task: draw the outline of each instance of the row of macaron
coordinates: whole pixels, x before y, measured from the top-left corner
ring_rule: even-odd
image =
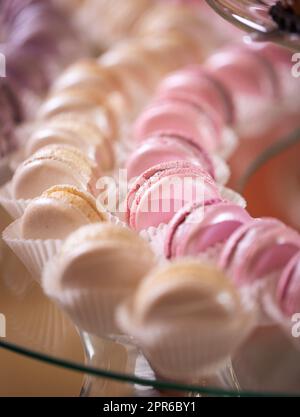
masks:
[[[226,156],[230,150],[225,128],[232,127],[237,131],[239,136],[243,136],[250,130],[249,125],[255,124],[263,130],[267,112],[279,106],[284,114],[284,105],[288,102],[292,102],[294,107],[291,111],[296,111],[298,100],[295,96],[296,80],[291,75],[292,61],[291,52],[281,47],[269,44],[265,44],[258,46],[243,44],[232,44],[214,53],[201,65],[194,65],[175,72],[165,78],[158,88],[154,97],[146,108],[138,118],[133,129],[133,136],[138,143],[144,142],[145,149],[154,147],[152,137],[158,133],[174,132],[189,139],[195,146],[199,146],[208,152],[216,152]],[[146,155],[142,160],[143,150],[142,144],[136,155],[138,165],[143,166],[147,161]],[[133,167],[133,174],[137,173]],[[146,141],[150,138],[149,145]]]
[[[287,273],[299,260],[299,248],[300,242],[298,233],[275,219],[253,219],[241,205],[231,201],[222,194],[209,174],[200,167],[185,161],[173,161],[158,165],[149,169],[134,183],[127,196],[128,210],[126,214],[126,220],[129,227],[149,240],[153,249],[160,258],[171,259],[185,257],[197,257],[213,263],[228,272],[236,286],[255,289],[258,284],[265,283],[266,289],[270,296],[275,292],[274,302],[284,316],[292,316],[299,308],[299,298],[297,269],[292,279]],[[111,221],[119,223],[124,227],[123,223],[102,209],[91,194],[70,185],[56,185],[43,193],[28,204],[21,218],[7,228],[3,235],[7,243],[22,254],[24,250],[29,257],[28,261],[44,259],[37,274],[38,280],[45,262],[53,256],[52,252],[40,258],[39,253],[47,253],[48,240],[65,240],[69,234],[86,224]],[[188,183],[188,188],[201,185],[205,188],[203,194],[189,193],[180,193],[180,208],[175,215],[175,203],[179,195],[170,193],[167,197],[160,196],[170,203],[167,210],[160,209],[153,213],[142,206],[149,200],[149,195],[159,189],[161,181],[171,181],[174,176],[181,178],[190,177],[193,181]],[[187,194],[190,198],[181,198]],[[262,286],[258,285],[259,292]]]
[[[199,42],[201,25],[190,32],[186,32],[184,28],[189,27],[194,14],[189,12],[189,8],[183,7],[186,12],[179,20],[178,14],[167,16],[166,25],[156,35],[152,33],[142,35],[119,43],[100,56],[99,59],[92,58],[82,59],[66,69],[53,85],[48,97],[38,112],[37,120],[43,121],[61,113],[88,113],[101,130],[107,136],[115,138],[120,137],[122,122],[133,116],[134,110],[138,110],[152,92],[160,78],[171,70],[186,64],[201,61],[205,55],[203,51],[204,45],[203,41]],[[59,140],[57,133],[55,140]],[[212,47],[216,46],[212,42]]]
[[[175,73],[165,79],[160,85],[156,99],[140,116],[136,122],[134,132],[135,140],[140,144],[127,163],[129,178],[139,175],[143,170],[163,160],[184,159],[192,161],[199,160],[214,178],[216,167],[220,166],[220,161],[214,161],[208,152],[230,152],[230,145],[225,137],[224,128],[234,122],[234,114],[238,114],[242,102],[253,99],[262,102],[276,96],[274,88],[278,90],[279,80],[288,78],[288,53],[280,47],[266,46],[258,52],[246,47],[233,48],[216,54],[209,60],[217,63],[215,69],[207,70],[196,66]],[[63,144],[78,147],[94,160],[103,171],[111,170],[114,164],[113,149],[110,141],[118,136],[118,131],[122,123],[120,115],[128,116],[124,110],[132,108],[129,103],[139,103],[138,98],[129,97],[132,91],[136,92],[138,85],[149,85],[153,87],[168,66],[157,73],[155,53],[148,53],[148,60],[138,58],[129,44],[125,47],[117,48],[103,55],[100,63],[90,60],[77,63],[70,67],[56,82],[50,95],[40,110],[41,120],[26,144],[25,153],[27,157],[46,145],[55,144]],[[274,77],[268,77],[272,64],[277,60],[284,64],[285,70],[281,78],[277,76],[277,83],[273,82]],[[24,187],[24,191],[13,193],[15,198],[31,198]],[[136,85],[128,83],[128,71],[123,71],[126,66],[131,69],[131,79],[135,79]],[[284,81],[279,96],[282,100],[287,94]],[[148,83],[143,83],[137,74],[145,79],[148,73]],[[157,61],[162,56],[157,48]],[[34,196],[39,195],[32,186]],[[244,67],[245,56],[249,61]],[[113,61],[118,56],[121,60]],[[262,55],[269,57],[267,61]],[[221,177],[226,176],[222,171]]]
[[[58,301],[60,305],[66,309],[76,323],[81,327],[97,334],[104,332],[113,333],[117,331],[115,327],[106,327],[108,322],[113,323],[112,326],[115,326],[115,314],[117,309],[121,302],[125,300],[125,296],[120,298],[117,297],[114,303],[110,297],[106,297],[106,300],[110,300],[109,305],[109,312],[105,313],[102,310],[100,315],[98,310],[93,310],[95,304],[99,310],[101,308],[105,309],[105,303],[103,298],[99,298],[97,302],[97,296],[102,297],[106,294],[103,290],[103,287],[99,290],[101,294],[98,294],[94,287],[92,296],[88,287],[87,292],[82,281],[75,281],[68,280],[72,288],[70,292],[68,285],[61,285],[61,280],[64,280],[65,276],[65,268],[54,273],[50,274],[52,281],[47,281],[50,287],[45,284],[46,280],[43,280],[43,284],[46,292],[48,294]],[[166,340],[160,337],[156,338],[149,338],[150,329],[151,327],[151,333],[157,329],[151,325],[149,328],[145,323],[140,327],[139,323],[135,323],[137,313],[133,309],[133,314],[128,316],[129,320],[125,323],[121,324],[122,329],[136,337],[139,341],[138,343],[142,346],[145,351],[145,353],[149,358],[155,369],[166,377],[175,378],[183,378],[182,373],[179,377],[178,372],[182,372],[186,369],[197,369],[197,373],[208,372],[212,369],[215,369],[216,361],[219,364],[224,361],[224,357],[227,357],[234,347],[232,344],[226,345],[225,341],[229,340],[233,340],[232,333],[229,332],[222,336],[225,348],[225,351],[222,350],[221,359],[220,356],[220,352],[218,352],[217,359],[213,356],[213,365],[207,356],[207,351],[211,351],[212,346],[217,346],[216,340],[212,341],[215,343],[208,344],[204,350],[198,348],[205,345],[199,341],[201,340],[191,341],[191,335],[198,334],[195,330],[198,325],[195,323],[196,328],[192,326],[186,333],[186,340],[190,343],[189,347],[194,349],[191,353],[196,349],[199,353],[196,359],[196,362],[192,361],[191,368],[185,368],[186,362],[179,368],[174,366],[180,358],[185,357],[183,347],[187,347],[184,345],[179,346],[175,351],[177,352],[173,359],[172,375],[165,369],[169,369],[169,365],[165,366],[164,351],[163,347],[168,346]],[[107,254],[107,250],[113,246],[117,253],[108,258],[112,260],[107,268],[103,268],[106,278],[109,270],[113,276],[117,276],[121,280],[121,272],[113,269],[115,264],[114,260],[123,255],[118,252],[120,238],[120,233],[124,234],[123,227],[113,226],[105,222],[106,224],[104,228],[109,228],[111,234],[113,235],[112,229],[116,230],[117,239],[115,240],[115,246],[110,243],[105,244],[105,240],[102,234],[91,233],[92,228],[96,230],[94,225],[89,228],[88,235],[89,237],[83,237],[82,245],[78,245],[74,242],[80,242],[77,234],[69,250],[74,250],[74,252],[69,252],[72,259],[72,264],[65,264],[72,271],[72,275],[74,275],[76,271],[82,271],[82,276],[86,276],[87,271],[84,269],[84,265],[89,267],[95,262],[95,267],[99,274],[99,267],[98,260],[100,263],[101,257],[99,254],[99,245],[106,255]],[[62,190],[56,187],[54,190],[50,190],[43,196],[44,201],[38,199],[33,202],[31,208],[26,211],[26,215],[22,219],[23,230],[26,230],[26,217],[29,225],[30,225],[30,213],[33,214],[33,218],[34,220],[28,230],[32,231],[39,224],[44,226],[44,221],[39,223],[37,221],[37,217],[34,217],[35,216],[33,207],[38,208],[38,202],[39,200],[43,209],[48,206],[49,210],[46,216],[39,217],[45,219],[51,219],[51,214],[56,201],[60,204],[65,214],[69,214],[65,218],[72,218],[75,224],[77,230],[78,224],[77,222],[78,216],[74,220],[74,216],[70,216],[70,212],[72,204],[71,201],[75,201],[74,195],[81,198],[80,202],[74,203],[74,211],[77,215],[80,210],[79,207],[82,207],[82,212],[88,213],[87,207],[83,208],[83,199],[85,202],[85,198],[78,190],[74,191],[74,189],[70,190],[70,188]],[[188,175],[196,173],[202,179],[203,179],[209,190],[209,192],[214,193],[215,189],[215,185],[211,178],[203,169],[190,163],[177,161],[175,164],[173,163],[166,164],[162,166],[160,164],[158,171],[161,172],[166,171],[167,175],[174,174],[174,167],[176,173],[184,171]],[[142,266],[144,274],[147,270],[147,262],[151,262],[152,257],[148,248],[144,258],[140,253],[137,259],[141,259],[146,263]],[[119,262],[118,265],[122,266],[124,270],[126,266],[129,271],[136,267],[136,259],[134,267],[131,261],[131,267],[126,263]],[[98,223],[102,222],[100,227],[99,223],[96,227],[102,230],[103,228],[104,218],[100,216],[94,220]],[[61,260],[62,262],[68,252],[68,247],[63,247],[59,252],[62,256]],[[178,340],[178,333],[173,334],[169,333],[171,342],[174,342]],[[86,262],[85,254],[90,254],[89,250],[95,253],[92,258],[87,258],[91,261]],[[252,312],[248,316],[248,311],[246,315],[247,318],[246,323],[252,323]],[[102,320],[103,317],[109,317],[101,327],[98,320]],[[139,240],[138,246],[144,247],[136,234],[129,233],[131,237],[133,235]],[[54,225],[58,226],[57,219],[55,216],[55,221],[52,226],[51,230],[54,230]],[[209,319],[205,319],[203,325],[208,327]],[[158,337],[160,333],[159,331],[161,324],[157,321]],[[51,285],[55,286],[57,283],[56,291],[52,292]],[[81,230],[77,232],[86,236],[87,232]],[[142,334],[141,328],[148,329],[148,332]],[[240,321],[239,324],[236,328],[241,335],[240,326]],[[165,273],[171,276],[171,272],[168,268]],[[166,324],[166,330],[169,322],[169,317],[167,317]],[[157,168],[151,168],[150,170],[153,174]],[[115,296],[116,287],[114,284],[113,295]],[[86,219],[92,218],[90,214],[86,215]],[[202,267],[198,262],[196,269]],[[135,251],[131,246],[131,253],[135,253]],[[227,325],[233,325],[237,322],[231,322]],[[131,259],[126,255],[125,257],[127,261]],[[183,309],[185,309],[187,304],[183,303]],[[70,199],[67,198],[67,191],[70,195]],[[239,315],[239,317],[242,321],[243,314]],[[42,246],[44,244],[40,241],[38,245]],[[200,277],[199,270],[195,274]],[[143,179],[147,178],[148,174],[143,176]],[[126,317],[126,314],[121,314],[121,317]],[[90,208],[91,202],[86,205]],[[78,282],[79,282],[80,286],[78,289],[77,285]],[[58,265],[62,265],[58,262],[54,263]],[[214,269],[212,273],[213,275],[216,273]],[[192,286],[189,290],[195,290]],[[32,247],[32,241],[30,240],[31,249]],[[168,309],[166,309],[166,314],[168,315]],[[156,175],[155,179],[160,179]],[[128,240],[133,238],[128,236]],[[133,292],[132,287],[129,292]],[[157,314],[156,309],[153,314]],[[100,304],[99,299],[103,300]],[[288,280],[290,283],[290,274]],[[95,328],[89,327],[95,325]],[[173,168],[172,172],[168,171]],[[162,332],[161,336],[166,333]],[[86,220],[84,221],[88,222],[91,220]],[[221,228],[225,225],[221,224]],[[82,260],[84,264],[80,264]],[[221,280],[224,284],[224,279]],[[180,285],[179,288],[183,289]],[[64,221],[63,224],[67,224]],[[199,225],[202,222],[198,222]],[[185,302],[189,302],[186,299]],[[230,351],[228,354],[228,348]],[[168,293],[166,295],[168,298]],[[154,296],[154,301],[156,300]]]
[[[55,0],[56,5],[61,8],[70,18],[77,29],[88,42],[93,45],[95,50],[106,49],[125,38],[159,34],[162,38],[166,31],[179,29],[184,32],[189,33],[193,32],[198,34],[199,41],[213,26],[214,30],[209,39],[206,39],[206,43],[215,43],[220,44],[240,35],[232,26],[228,24],[209,8],[204,0],[136,0],[117,0],[113,2],[105,0]],[[101,25],[98,24],[101,18]]]
[[[281,313],[288,319],[299,307],[299,235],[278,221],[267,219],[251,219],[245,210],[224,202],[215,202],[202,218],[195,205],[194,220],[179,225],[175,219],[167,228],[166,249],[177,241],[177,249],[183,240],[189,240],[187,247],[193,250],[171,256],[181,258],[159,266],[153,250],[156,242],[149,239],[151,246],[135,232],[121,225],[115,225],[96,210],[95,204],[84,193],[67,186],[56,186],[34,202],[37,212],[40,205],[52,228],[63,228],[68,236],[47,264],[42,279],[42,284],[46,294],[57,302],[80,328],[99,336],[114,337],[123,333],[133,336],[159,374],[165,377],[178,379],[188,377],[194,368],[195,374],[206,373],[216,369],[245,339],[254,326],[262,324],[262,320],[283,325]],[[224,236],[229,237],[218,251],[219,256],[208,259],[217,266],[206,267],[200,255],[217,242],[224,242]],[[32,207],[23,219],[23,232],[37,230],[37,218]],[[38,246],[37,257],[44,253],[51,241],[26,240],[23,249],[30,246],[31,255]],[[177,344],[173,359],[164,358],[163,349],[171,349],[171,344]],[[57,213],[52,217],[55,204],[66,216],[66,221],[60,222]],[[243,298],[243,286],[248,291],[256,288],[257,283],[259,292]],[[192,293],[198,300],[192,314],[189,309]],[[194,361],[185,370],[188,352],[194,355]],[[214,324],[216,309],[220,309],[220,316],[224,319]],[[86,223],[96,222],[77,229],[85,214]],[[176,314],[173,319],[172,308],[174,297],[176,297]],[[73,219],[73,233],[65,228]],[[235,307],[226,298],[220,296],[225,290]],[[184,333],[186,343],[178,340],[179,335]],[[186,312],[190,312],[190,321],[186,323]],[[173,366],[169,370],[168,360],[174,360]],[[182,366],[176,369],[176,358]],[[211,350],[213,346],[221,346],[215,351]],[[147,306],[147,314],[143,311],[143,306]],[[153,282],[153,287],[145,283]],[[217,271],[224,270],[225,275]],[[203,285],[207,293],[203,294]],[[265,278],[267,286],[263,286]],[[198,353],[195,359],[195,349]]]
[[[39,111],[36,123],[32,127],[33,131],[28,141],[24,134],[24,151],[22,157],[26,159],[39,149],[50,144],[63,144],[78,147],[100,166],[102,172],[112,169],[114,162],[114,146],[110,142],[122,135],[122,127],[124,122],[133,117],[135,110],[141,106],[164,74],[178,66],[201,60],[203,55],[203,43],[196,42],[199,36],[196,29],[187,34],[183,29],[183,21],[189,26],[187,19],[192,14],[186,14],[183,20],[176,15],[175,19],[170,18],[170,26],[166,26],[163,37],[147,36],[137,39],[131,39],[112,48],[98,59],[87,59],[79,61],[67,69],[55,82],[48,97]],[[23,183],[16,192],[12,192],[13,197],[20,199],[26,199],[39,194],[32,185],[32,193],[28,193],[28,187],[23,187]]]
[[[98,68],[96,60],[76,65],[65,74],[58,84],[70,87],[70,93],[56,92],[57,97],[52,96],[42,113],[51,113],[60,110],[55,106],[67,108],[69,101],[85,103],[86,107],[93,105],[101,106],[108,89],[122,90],[122,96],[114,93],[113,108],[117,106],[120,112],[131,108],[128,102],[128,95],[141,98],[152,91],[153,85],[161,74],[189,62],[196,62],[220,43],[221,36],[215,36],[209,47],[202,41],[203,27],[203,18],[197,7],[196,13],[189,5],[159,4],[149,7],[151,2],[147,1],[143,3],[130,0],[123,0],[119,6],[125,8],[127,19],[121,14],[117,13],[127,25],[132,18],[137,27],[133,36],[127,43],[123,41],[100,59],[102,70]],[[96,24],[87,26],[84,22],[90,20],[82,10],[79,14],[81,22],[76,35],[66,24],[66,20],[48,1],[32,0],[24,4],[18,1],[4,2],[1,11],[5,36],[5,50],[1,50],[7,60],[7,77],[1,80],[1,104],[5,105],[1,115],[4,128],[1,137],[1,157],[17,147],[18,143],[14,130],[14,126],[36,113],[36,98],[43,94],[59,68],[82,51],[89,53],[87,48],[79,39],[84,24],[84,33],[92,33],[94,29],[105,26]],[[115,31],[109,26],[115,14],[110,15],[107,1],[82,2],[83,9],[87,8],[89,17],[98,19],[99,13],[108,26],[107,31],[111,34]],[[99,88],[97,93],[92,88],[78,91],[78,83],[89,83],[90,87],[94,81]],[[30,63],[34,60],[33,55],[39,53],[39,66],[33,74]],[[22,32],[15,29],[20,20],[24,28]],[[102,38],[97,36],[99,47],[99,39],[104,42],[105,34]],[[98,120],[103,117],[100,110]],[[206,29],[212,31],[209,24]],[[70,10],[67,14],[72,17]],[[158,19],[161,24],[156,25]]]

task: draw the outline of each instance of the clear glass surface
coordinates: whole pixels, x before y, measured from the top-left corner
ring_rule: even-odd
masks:
[[[296,50],[300,50],[300,35],[284,32],[278,29],[277,25],[269,14],[269,8],[276,3],[276,0],[259,0],[255,1],[251,0],[206,0],[209,5],[219,14],[229,22],[248,32],[249,32],[251,39],[258,41],[272,41]]]

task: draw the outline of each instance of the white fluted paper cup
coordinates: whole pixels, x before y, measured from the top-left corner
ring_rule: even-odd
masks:
[[[58,278],[60,273],[59,267],[60,263],[57,256],[48,262],[43,271],[42,284],[43,289],[46,295],[52,299],[57,305],[67,313],[74,324],[81,330],[99,337],[106,337],[112,339],[117,339],[124,334],[120,329],[115,319],[116,310],[119,306],[129,295],[128,289],[120,287],[108,289],[101,286],[88,288],[67,288],[59,284]]]
[[[15,199],[13,196],[11,186],[11,182],[7,182],[4,186],[0,188],[0,204],[14,220],[20,218],[23,214],[26,208],[30,203],[33,200],[29,199],[28,200],[22,199]]]
[[[157,321],[146,329],[140,326],[135,323],[134,317],[131,313],[131,308],[132,298],[123,303],[117,311],[117,320],[121,328],[134,338],[157,375],[161,377],[176,381],[189,382],[197,381],[200,377],[212,375],[224,368],[238,347],[246,338],[253,328],[254,321],[252,316],[245,315],[245,317],[234,321],[225,328],[218,325],[216,329],[208,322],[205,330],[202,324],[201,333],[196,322],[187,322],[178,327],[178,322],[173,325],[170,323],[158,325]]]
[[[23,239],[21,235],[21,221],[18,219],[9,225],[3,232],[2,237],[4,241],[22,262],[34,278],[36,280],[40,283],[43,269],[47,262],[55,256],[61,247],[63,242],[62,240],[41,240]]]

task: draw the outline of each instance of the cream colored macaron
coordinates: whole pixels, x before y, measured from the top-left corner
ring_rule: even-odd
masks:
[[[18,167],[12,179],[12,193],[15,199],[31,199],[40,195],[47,189],[55,185],[62,184],[68,184],[90,192],[92,195],[96,194],[96,184],[101,175],[100,168],[81,151],[74,147],[63,145],[50,145],[40,149]]]
[[[201,376],[208,376],[221,368],[244,340],[251,328],[253,321],[252,313],[243,306],[239,294],[224,274],[211,266],[204,265],[196,259],[183,259],[176,262],[167,264],[153,271],[148,277],[143,280],[135,293],[118,311],[118,321],[120,326],[124,331],[136,338],[140,346],[157,374],[167,379],[194,382]]]
[[[110,139],[116,139],[118,132],[118,123],[117,116],[111,107],[106,95],[103,91],[96,89],[91,86],[74,86],[61,90],[52,92],[42,105],[38,114],[38,118],[42,120],[49,119],[57,115],[64,113],[72,113],[86,115],[98,125],[106,136]]]
[[[77,326],[86,331],[98,335],[117,334],[119,330],[115,322],[115,311],[118,305],[133,292],[141,280],[155,264],[155,258],[152,251],[147,242],[132,231],[126,228],[108,223],[100,223],[85,226],[70,235],[64,244],[60,253],[52,264],[45,272],[43,279],[43,286],[46,294],[59,303],[71,317]]]
[[[106,94],[108,94],[119,89],[120,86],[118,81],[108,69],[101,66],[96,59],[82,59],[73,64],[64,71],[60,77],[53,83],[52,91],[58,91],[75,86],[92,87],[99,89]]]
[[[122,117],[123,114],[129,112],[132,104],[129,94],[124,83],[120,78],[116,76],[115,72],[104,66],[95,59],[84,59],[79,61],[67,68],[54,84],[52,89],[52,93],[60,92],[64,90],[73,89],[79,89],[87,91],[96,91],[101,93],[105,102],[117,117]]]
[[[77,188],[66,185],[57,185],[47,190],[39,197],[33,200],[27,207],[21,219],[21,237],[25,239],[41,240],[56,239],[64,239],[70,234],[82,226],[91,223],[106,221],[106,217],[105,213],[98,210],[95,199],[87,193]]]
[[[75,146],[96,162],[104,172],[105,171],[112,169],[114,164],[114,153],[112,145],[108,139],[94,122],[85,116],[73,114],[64,113],[42,123],[34,130],[26,144],[26,154],[28,157],[43,147],[55,144]]]

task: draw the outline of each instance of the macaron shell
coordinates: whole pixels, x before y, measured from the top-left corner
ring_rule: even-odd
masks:
[[[239,286],[265,277],[272,272],[281,269],[300,248],[300,238],[298,234],[278,221],[273,223],[261,222],[260,224],[256,223],[256,227],[250,228],[244,235],[240,241],[231,260],[231,264],[229,270],[232,278]]]
[[[283,271],[279,279],[276,292],[276,298],[283,313],[290,317],[295,313],[299,313],[300,309],[300,252],[298,252],[290,261],[286,266]]]
[[[239,244],[250,229],[276,226],[279,223],[274,219],[269,218],[265,219],[254,219],[238,228],[229,238],[226,243],[222,251],[219,262],[219,267],[225,270],[230,267],[230,263]]]
[[[63,90],[63,91],[55,93],[54,95],[44,102],[40,109],[38,116],[42,119],[50,118],[61,113],[72,112],[82,112],[90,110],[96,106],[96,104],[91,97],[67,90]],[[97,104],[100,105],[100,103]]]
[[[164,245],[164,252],[167,259],[169,259],[175,256],[176,244],[177,236],[181,235],[181,230],[185,235],[185,229],[189,227],[185,223],[186,218],[192,213],[193,213],[194,218],[198,217],[199,207],[200,206],[199,220],[203,218],[203,214],[204,208],[208,205],[218,204],[223,201],[219,198],[210,200],[206,200],[203,202],[195,202],[188,204],[176,213],[172,219],[169,224]]]
[[[92,59],[88,60],[87,59],[78,62],[72,65],[64,71],[64,72],[56,81],[53,86],[53,90],[61,90],[75,86],[88,86],[86,87],[96,86],[107,94],[117,89],[118,83],[107,69],[102,67],[97,61]]]
[[[184,260],[153,271],[141,284],[136,294],[134,305],[138,320],[147,320],[152,321],[168,319],[173,320],[176,318],[180,321],[184,319],[189,320],[199,319],[199,315],[203,319],[203,314],[211,314],[211,318],[217,320],[226,319],[226,316],[230,316],[232,312],[232,307],[230,297],[237,302],[238,298],[231,284],[221,271],[201,264],[200,262],[190,260]],[[223,303],[218,300],[218,294],[230,292],[230,296],[227,303]]]
[[[223,273],[214,268],[207,267],[196,260],[187,259],[174,263],[168,264],[154,271],[141,283],[136,292],[118,311],[118,322],[122,329],[135,337],[146,357],[157,374],[169,379],[186,381],[195,379],[199,376],[214,374],[217,370],[222,368],[228,359],[249,333],[252,323],[252,316],[242,304],[237,291]]]
[[[209,59],[206,65],[213,73],[215,77],[225,85],[234,94],[240,91],[250,95],[256,95],[262,97],[276,97],[276,83],[273,69],[269,62],[249,48],[236,48],[228,49],[214,55]]]
[[[102,66],[96,61],[90,61],[80,62],[74,65],[65,72],[54,85],[53,91],[61,91],[74,88],[87,89],[95,89],[102,92],[107,102],[109,102],[117,112],[124,113],[131,107],[131,101],[128,93],[124,87],[123,83],[116,77],[112,71]]]
[[[96,286],[105,288],[117,286],[121,287],[125,290],[136,285],[139,280],[154,266],[155,260],[154,255],[147,242],[130,230],[107,223],[97,223],[99,224],[85,226],[75,232],[69,236],[62,249],[60,261],[61,276],[59,280],[59,285],[63,288],[84,288]]]
[[[186,167],[182,166],[168,169],[157,173],[150,178],[138,190],[131,208],[130,223],[136,230],[141,230],[146,229],[151,226],[154,227],[162,223],[167,223],[171,220],[175,213],[185,205],[193,201],[197,201],[214,198],[218,197],[218,191],[211,177],[199,167],[191,165]]]
[[[189,161],[208,170],[212,177],[214,176],[214,169],[213,164],[208,154],[193,145],[187,140],[178,136],[166,135],[161,134],[143,141],[137,149],[132,154],[127,162],[128,178],[130,179],[134,177],[140,176],[143,172],[151,167],[163,162],[182,160]]]
[[[211,75],[203,70],[202,67],[189,67],[184,70],[176,72],[167,77],[160,85],[158,89],[158,96],[162,97],[177,98],[175,97],[195,102],[202,106],[205,111],[212,114],[216,118],[220,118],[223,123],[231,123],[233,119],[233,105],[230,94],[224,86]]]
[[[96,200],[93,196],[86,192],[77,188],[66,185],[59,185],[51,188],[47,190],[42,194],[41,198],[49,198],[57,200],[76,208],[80,211],[87,217],[90,222],[94,222],[105,221],[107,218],[106,214],[98,204]]]
[[[85,143],[80,141],[78,136],[74,135],[67,131],[63,131],[62,129],[51,127],[45,127],[40,129],[39,129],[31,135],[26,145],[26,154],[28,157],[42,148],[54,144],[60,144],[74,146],[78,147],[83,150],[86,150]]]
[[[66,202],[51,198],[40,198],[28,206],[22,218],[22,237],[25,239],[43,240],[54,239],[64,239],[71,233],[78,228],[90,222],[89,216],[88,216],[80,209],[75,205],[67,204]],[[100,221],[100,216],[97,220]]]
[[[21,164],[16,171],[12,180],[12,191],[15,198],[30,199],[42,194],[42,192],[51,187],[58,184],[66,184],[75,186],[95,193],[95,184],[100,175],[99,169],[82,153],[77,149],[73,147],[52,145],[41,149],[30,158]]]
[[[112,146],[108,140],[103,137],[102,142],[99,138],[98,144],[94,144],[88,140],[90,137],[88,132],[74,132],[58,128],[44,127],[33,134],[27,143],[26,150],[26,154],[28,157],[42,148],[54,144],[73,146],[79,149],[96,162],[102,169],[104,171],[111,169],[114,164],[114,158]]]
[[[84,189],[88,189],[88,184],[80,181],[77,175],[68,167],[58,161],[52,160],[46,161],[35,161],[18,170],[14,176],[13,181],[13,194],[16,199],[31,199],[36,197],[42,193],[42,192],[51,187],[58,184],[66,184],[81,187]]]
[[[176,256],[196,256],[204,252],[209,248],[219,243],[225,242],[237,228],[251,220],[251,216],[242,207],[226,203],[215,203],[217,204],[207,205],[203,207],[199,214],[199,221],[195,223],[195,219],[191,220],[191,215],[186,217],[185,221],[177,230],[173,236],[172,253]],[[201,219],[201,215],[204,217]]]
[[[216,150],[220,144],[221,140],[221,133],[218,126],[199,108],[186,102],[170,100],[164,100],[155,103],[145,111],[137,121],[134,128],[134,137],[138,142],[158,132],[169,130],[175,131],[184,136],[190,137],[204,148],[207,152],[212,152]]]
[[[153,266],[153,263],[145,257],[137,258],[131,247],[120,247],[115,243],[107,242],[85,246],[80,254],[79,250],[73,258],[66,258],[63,264],[61,279],[61,284],[62,288],[84,288],[88,286],[91,288],[102,286],[103,290],[115,286],[121,286],[123,290],[134,288],[147,271]]]

